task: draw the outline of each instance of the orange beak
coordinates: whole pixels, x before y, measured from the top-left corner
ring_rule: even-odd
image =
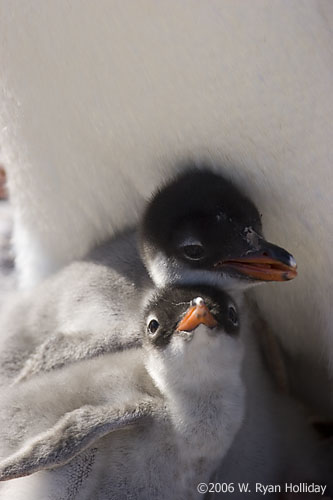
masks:
[[[296,266],[288,265],[278,260],[268,256],[251,256],[237,259],[230,259],[218,264],[218,267],[227,267],[236,269],[239,272],[250,277],[252,279],[264,281],[285,281],[294,279],[297,275]]]
[[[179,323],[177,327],[177,331],[192,331],[196,328],[201,324],[204,324],[210,328],[217,326],[217,322],[210,312],[208,308],[202,299],[198,298],[196,300],[196,304],[190,307],[183,318]]]

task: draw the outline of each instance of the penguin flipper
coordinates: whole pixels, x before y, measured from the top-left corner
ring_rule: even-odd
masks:
[[[92,336],[90,332],[78,332],[74,335],[69,335],[61,333],[54,334],[39,346],[26,361],[23,367],[14,381],[15,384],[20,383],[42,372],[48,372],[80,361],[97,358],[102,355],[113,353],[114,354],[142,346],[140,337],[131,337],[122,341],[115,335],[111,335],[105,339],[105,335],[100,336],[96,335]]]
[[[30,475],[40,470],[56,468],[66,464],[78,454],[90,446],[96,441],[109,433],[127,428],[140,423],[151,416],[152,405],[149,401],[145,401],[135,406],[130,407],[123,411],[117,410],[107,405],[95,406],[87,405],[66,414],[51,428],[26,442],[17,452],[0,462],[0,481],[4,481]]]

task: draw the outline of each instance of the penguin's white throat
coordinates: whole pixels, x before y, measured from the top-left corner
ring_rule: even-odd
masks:
[[[176,392],[180,394],[184,391],[199,392],[222,386],[234,377],[238,377],[240,372],[243,354],[243,350],[240,338],[228,335],[224,332],[216,332],[203,325],[199,325],[193,332],[175,332],[169,344],[163,349],[154,349],[147,352],[146,365],[147,369],[159,390],[167,396],[176,397]]]

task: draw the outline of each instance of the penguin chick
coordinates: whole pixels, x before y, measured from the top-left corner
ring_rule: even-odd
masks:
[[[99,500],[129,498],[141,500],[174,498],[188,500],[202,497],[197,490],[198,483],[207,481],[229,448],[241,424],[244,411],[244,389],[240,374],[243,352],[240,330],[247,327],[238,319],[239,313],[236,304],[225,292],[207,287],[167,288],[155,294],[145,309],[143,325],[143,349],[131,350],[133,360],[131,371],[122,367],[119,354],[116,367],[108,356],[82,362],[15,386],[7,397],[2,396],[1,419],[12,422],[5,432],[2,424],[2,450],[8,450],[0,463],[0,480],[5,481],[11,479],[0,491],[0,499],[49,500],[98,498]],[[53,399],[58,395],[59,401]]]
[[[189,167],[172,179],[156,193],[148,204],[138,230],[128,230],[97,248],[85,260],[73,263],[43,283],[33,292],[19,296],[7,306],[1,317],[2,329],[0,352],[1,379],[3,384],[16,377],[25,378],[40,372],[58,366],[59,357],[66,363],[110,351],[117,351],[140,344],[136,326],[138,306],[147,287],[169,284],[204,283],[241,290],[264,281],[292,279],[296,274],[296,265],[292,256],[286,251],[264,240],[259,213],[254,204],[247,198],[228,180],[203,166],[199,168]],[[45,350],[54,354],[54,359],[48,356],[48,365],[44,366]]]

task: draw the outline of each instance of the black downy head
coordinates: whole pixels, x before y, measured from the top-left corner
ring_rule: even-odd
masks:
[[[240,326],[238,310],[237,306],[231,297],[225,292],[218,288],[207,285],[195,286],[186,285],[178,287],[167,287],[156,292],[146,307],[144,318],[145,342],[159,349],[164,349],[170,342],[173,335],[183,336],[186,340],[190,338],[189,334],[202,324],[211,330],[212,335],[223,333],[234,336],[238,334]]]
[[[255,205],[229,180],[205,167],[200,169],[187,167],[184,171],[156,193],[147,207],[140,229],[140,243],[142,255],[147,268],[156,284],[160,286],[170,283],[205,282],[223,285],[227,280],[235,285],[246,286],[264,281],[283,281],[293,279],[296,275],[296,264],[292,256],[285,250],[263,239],[260,215]]]

